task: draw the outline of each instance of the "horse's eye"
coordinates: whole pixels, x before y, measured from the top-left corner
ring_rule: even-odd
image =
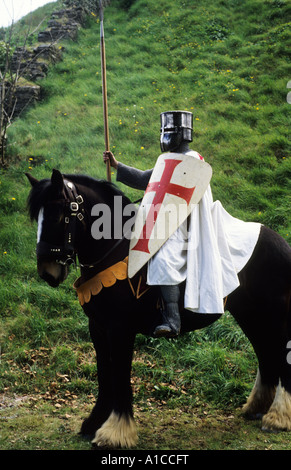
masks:
[[[47,215],[47,220],[52,224],[57,224],[61,223],[64,218],[63,212],[60,210],[55,210],[51,212]]]
[[[57,223],[61,223],[64,217],[63,218],[63,214],[64,213],[60,212],[56,214],[55,215],[55,222]]]

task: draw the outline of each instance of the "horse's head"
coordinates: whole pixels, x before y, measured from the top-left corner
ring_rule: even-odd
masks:
[[[65,280],[68,274],[68,265],[75,261],[77,255],[82,269],[90,269],[95,266],[101,269],[103,265],[115,261],[116,255],[120,259],[128,255],[129,236],[136,212],[136,206],[111,182],[96,179],[82,175],[62,175],[58,170],[54,170],[50,179],[38,180],[26,173],[32,187],[27,201],[31,219],[38,221],[37,244],[36,250],[38,273],[50,286],[56,287]],[[93,219],[97,216],[97,220]]]
[[[37,265],[38,273],[42,279],[46,281],[51,287],[56,287],[65,280],[68,274],[68,265],[75,260],[74,244],[75,226],[77,218],[81,221],[83,217],[82,212],[79,208],[83,202],[82,197],[76,194],[76,190],[74,184],[66,180],[59,171],[54,169],[50,180],[43,180],[39,181],[28,174],[27,175],[32,187],[29,197],[28,202],[31,219],[35,219],[38,223],[37,240]]]

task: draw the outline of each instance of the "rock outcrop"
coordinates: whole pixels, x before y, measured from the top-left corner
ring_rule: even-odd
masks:
[[[11,66],[12,72],[14,73],[18,72],[19,75],[29,80],[34,81],[44,78],[47,74],[49,65],[57,62],[62,59],[61,50],[53,44],[46,45],[40,45],[36,47],[32,50],[29,50],[23,47],[17,47],[12,57]]]
[[[53,12],[47,26],[46,30],[39,33],[38,38],[39,44],[32,49],[24,47],[17,47],[12,57],[11,68],[13,73],[17,73],[19,77],[22,77],[31,82],[37,82],[42,79],[47,75],[50,65],[54,64],[62,59],[63,46],[59,46],[59,41],[64,40],[76,40],[79,28],[85,25],[87,13],[82,7],[72,7]],[[18,84],[14,93],[13,100],[10,96],[7,112],[13,114],[13,118],[19,115],[21,111],[40,99],[41,93],[41,87],[37,84],[30,84],[22,85]]]

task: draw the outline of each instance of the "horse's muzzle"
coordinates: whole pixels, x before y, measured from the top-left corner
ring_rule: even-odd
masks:
[[[37,265],[38,273],[41,279],[48,283],[50,286],[55,288],[59,286],[66,279],[68,275],[69,269],[67,265],[60,264],[55,261],[44,261],[38,258]]]

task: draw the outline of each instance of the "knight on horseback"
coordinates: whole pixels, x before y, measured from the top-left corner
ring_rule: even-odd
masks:
[[[40,180],[27,173],[31,188],[27,204],[31,219],[38,222],[36,251],[38,275],[52,287],[57,288],[67,277],[71,261],[78,258],[81,274],[74,284],[83,311],[88,316],[90,333],[98,360],[98,398],[90,416],[83,421],[81,432],[82,436],[95,436],[93,442],[102,447],[132,447],[136,445],[137,435],[133,416],[131,378],[131,368],[135,338],[138,333],[150,335],[159,321],[157,313],[158,289],[146,289],[146,295],[137,296],[135,287],[143,284],[139,266],[146,260],[149,284],[164,286],[171,292],[181,287],[180,311],[181,319],[181,333],[204,328],[219,319],[224,310],[224,299],[227,295],[225,307],[235,319],[253,346],[259,365],[256,382],[242,413],[253,419],[263,415],[262,424],[264,430],[291,430],[291,380],[289,355],[290,347],[291,249],[287,242],[276,232],[260,224],[238,220],[226,212],[219,201],[213,202],[209,182],[202,198],[195,199],[197,175],[203,174],[206,163],[201,161],[199,155],[188,150],[188,141],[182,133],[181,141],[175,135],[180,127],[171,130],[162,125],[161,142],[166,144],[177,138],[178,142],[176,149],[191,155],[176,154],[174,150],[159,156],[153,170],[140,171],[117,162],[112,154],[105,155],[117,169],[118,180],[146,189],[135,219],[134,227],[129,238],[129,227],[132,223],[130,200],[114,184],[83,175],[65,174],[53,169],[51,178]],[[178,230],[169,231],[160,248],[156,237],[140,237],[139,216],[147,197],[151,203],[161,200],[167,205],[169,200],[177,197],[187,202],[186,220],[189,224],[186,244],[183,235],[183,219]],[[114,237],[95,238],[92,234],[92,225],[96,222],[93,207],[109,208],[113,226]],[[123,236],[116,236],[115,227],[119,229],[120,221],[115,220],[115,197],[122,198],[122,222]],[[180,319],[175,311],[177,327],[174,331],[169,323],[165,308],[163,327],[157,330],[157,336],[168,327],[173,334],[179,331]],[[162,219],[158,218],[165,208],[163,203],[156,218],[152,235]],[[186,197],[192,190],[193,196],[193,208]],[[151,206],[141,228],[143,236]],[[167,303],[177,303],[179,294]],[[134,262],[130,264],[131,253],[137,253],[137,258],[131,258]]]
[[[241,247],[238,254],[236,248],[236,230],[232,226],[233,222],[239,225],[240,231],[245,223],[233,218],[224,210],[219,201],[213,202],[211,187],[209,183],[198,204],[194,204],[191,213],[148,261],[147,285],[159,285],[164,303],[162,314],[162,323],[156,327],[153,334],[157,337],[174,337],[179,334],[181,326],[179,310],[180,286],[186,280],[184,307],[190,311],[202,313],[224,313],[223,299],[240,285],[237,274],[252,252],[258,238],[260,225],[251,223],[250,235],[246,237],[245,246]],[[170,111],[161,114],[160,145],[162,152],[166,152],[189,156],[199,160],[204,160],[202,156],[189,148],[189,144],[193,139],[193,114],[187,111]],[[118,161],[112,152],[108,151],[103,154],[104,163],[109,159],[111,166],[117,170],[116,180],[131,187],[145,190],[149,184],[153,169],[142,171],[128,166]],[[225,231],[225,227],[230,229],[232,235],[230,244]]]

